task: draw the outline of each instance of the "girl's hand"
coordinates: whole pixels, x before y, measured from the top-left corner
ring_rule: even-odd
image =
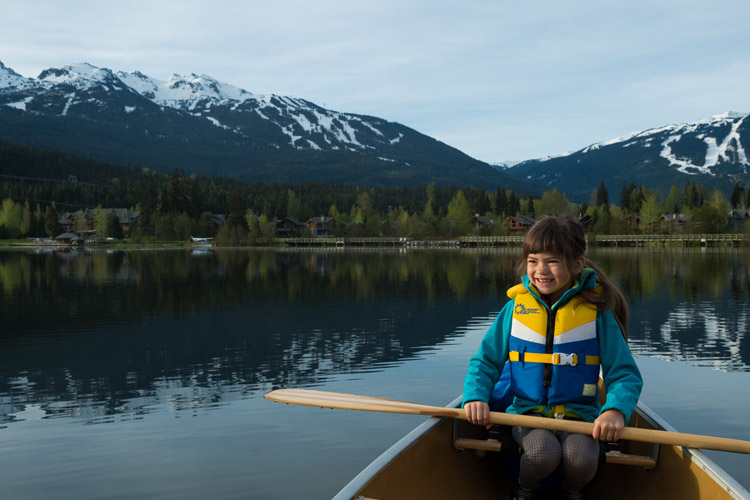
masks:
[[[619,440],[620,434],[625,424],[625,418],[622,412],[614,409],[603,412],[595,421],[592,435],[594,439],[607,442],[613,442]]]
[[[492,427],[489,421],[490,412],[488,404],[480,401],[470,401],[463,406],[466,413],[468,421],[473,424],[485,426],[488,429]]]

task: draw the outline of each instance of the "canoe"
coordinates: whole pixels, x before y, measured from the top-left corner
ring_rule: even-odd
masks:
[[[507,463],[518,450],[503,450],[499,441],[487,438],[486,430],[464,421],[442,417],[431,417],[378,457],[337,494],[333,500],[407,500],[504,499],[512,482]],[[620,450],[609,451],[595,478],[585,489],[589,498],[624,499],[737,499],[750,500],[750,492],[699,450],[680,446],[621,441]],[[674,432],[673,428],[645,405],[639,404],[629,426]],[[457,407],[460,403],[460,397],[448,406]]]

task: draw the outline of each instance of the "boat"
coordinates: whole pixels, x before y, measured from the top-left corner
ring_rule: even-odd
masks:
[[[504,499],[512,483],[509,464],[519,451],[493,438],[499,436],[462,420],[441,416],[433,416],[408,434],[371,463],[336,495],[333,500],[411,500]],[[656,444],[622,440],[618,449],[609,450],[594,480],[584,490],[589,498],[613,500],[624,499],[735,499],[750,500],[750,492],[698,449],[668,444]],[[673,428],[645,405],[639,404],[629,423],[631,427],[675,432]],[[460,396],[448,406],[454,409],[460,405]],[[552,492],[540,494],[541,498],[556,498]]]

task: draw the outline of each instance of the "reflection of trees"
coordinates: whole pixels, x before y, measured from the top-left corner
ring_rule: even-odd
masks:
[[[48,415],[76,415],[97,418],[122,412],[143,413],[156,404],[168,404],[176,408],[204,407],[272,385],[310,384],[343,372],[377,370],[385,364],[407,360],[454,335],[469,319],[498,309],[505,298],[498,299],[492,291],[512,284],[504,256],[451,252],[338,253],[228,250],[195,257],[184,251],[89,252],[41,255],[7,252],[0,254],[0,281],[5,294],[0,310],[5,323],[0,335],[0,414],[7,415],[30,403],[39,403]],[[450,273],[464,273],[468,276],[457,285]]]
[[[275,385],[310,385],[340,373],[380,370],[385,365],[410,359],[450,338],[471,319],[498,310],[507,299],[505,290],[516,282],[517,250],[479,250],[380,252],[219,250],[192,255],[182,250],[43,254],[0,251],[0,312],[4,322],[0,334],[0,414],[6,416],[31,403],[40,404],[48,415],[78,415],[100,420],[106,415],[147,413],[152,406],[168,404],[177,409],[203,408]],[[600,250],[591,255],[624,289],[632,304],[631,345],[636,352],[682,360],[696,360],[725,369],[747,370],[750,365],[750,341],[746,335],[750,278],[748,253],[735,252]]]

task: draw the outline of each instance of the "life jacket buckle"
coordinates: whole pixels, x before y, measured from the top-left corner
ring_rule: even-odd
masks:
[[[577,365],[577,354],[561,353],[554,353],[552,357],[552,365],[568,365],[573,366]]]

